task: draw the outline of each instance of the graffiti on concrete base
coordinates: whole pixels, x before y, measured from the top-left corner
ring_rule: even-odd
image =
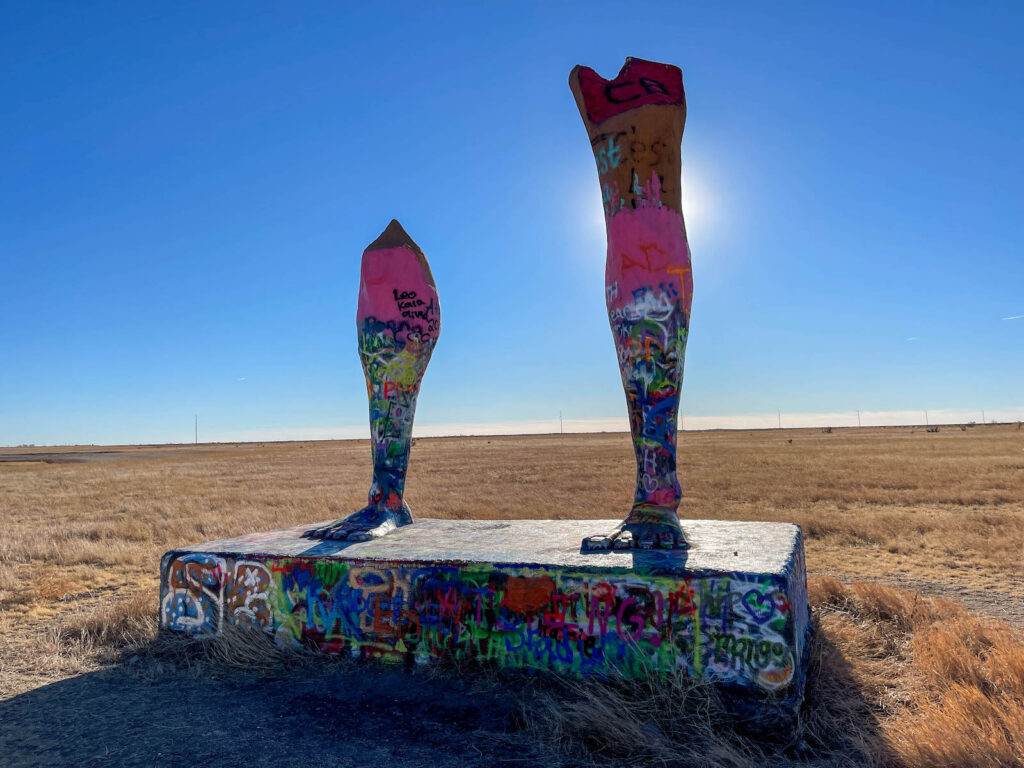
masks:
[[[768,691],[783,689],[793,681],[799,656],[793,613],[783,579],[745,574],[676,577],[617,573],[587,574],[525,566],[453,566],[275,557],[244,559],[201,554],[170,555],[164,566],[162,624],[169,629],[194,633],[219,631],[225,622],[252,624],[273,635],[279,643],[305,646],[323,653],[419,661],[441,658],[478,659],[514,668],[541,668],[581,677],[604,676],[616,671],[631,677],[683,670],[690,675]]]
[[[262,563],[252,560],[237,560],[205,554],[190,554],[174,558],[165,564],[161,604],[161,624],[167,628],[190,633],[208,633],[219,632],[225,620],[238,624],[248,623],[269,631],[273,626],[273,617],[269,599],[272,582],[270,574]]]

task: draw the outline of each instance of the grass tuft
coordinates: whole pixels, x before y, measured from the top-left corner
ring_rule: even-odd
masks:
[[[740,768],[763,756],[763,750],[748,739],[736,735],[714,689],[706,685],[695,684],[684,676],[679,675],[642,681],[620,680],[602,682],[586,681],[561,681],[558,688],[542,694],[525,708],[524,717],[531,733],[566,759],[584,765],[607,761],[617,765],[645,765],[702,766],[709,768]]]
[[[254,673],[264,676],[269,674],[289,672],[299,668],[338,663],[338,659],[326,659],[296,648],[285,648],[277,646],[268,634],[255,627],[229,624],[217,635],[200,635],[194,636],[162,631],[145,653],[148,658],[171,663],[200,674],[241,672]]]
[[[149,646],[156,637],[158,622],[156,603],[152,594],[140,591],[67,617],[51,630],[51,639],[54,644],[73,649],[79,653],[96,653],[106,658],[140,650]]]

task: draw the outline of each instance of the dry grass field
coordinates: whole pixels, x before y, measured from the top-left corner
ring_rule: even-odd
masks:
[[[1014,424],[973,427],[907,428],[681,433],[680,442],[685,517],[785,521],[802,525],[819,635],[812,660],[819,672],[809,691],[809,727],[802,754],[766,756],[743,740],[699,742],[692,717],[634,724],[649,734],[639,754],[653,763],[688,765],[799,765],[1024,766],[1024,433]],[[370,452],[366,441],[68,449],[0,449],[0,707],[50,685],[115,665],[154,637],[160,555],[176,546],[344,515],[364,504]],[[448,518],[621,518],[632,493],[633,455],[626,434],[422,439],[414,447],[407,494],[415,516]],[[558,728],[558,717],[529,725],[535,739],[549,739],[574,760],[627,760],[618,740],[585,708],[571,711],[572,729]],[[678,723],[687,723],[690,748],[703,743],[703,763],[685,757]]]

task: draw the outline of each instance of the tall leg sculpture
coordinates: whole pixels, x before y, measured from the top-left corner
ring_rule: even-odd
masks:
[[[411,512],[403,497],[411,444],[411,436],[417,397],[423,376],[440,332],[440,309],[437,291],[429,265],[422,251],[396,220],[392,220],[384,232],[364,251],[361,266],[357,319],[359,354],[367,381],[373,458],[373,475],[367,506],[346,518],[306,533],[308,537],[361,541],[381,536],[412,522]]]
[[[686,547],[677,514],[681,493],[676,460],[677,418],[692,295],[690,257],[681,207],[680,148],[686,113],[681,71],[678,67],[630,58],[613,80],[605,80],[590,68],[576,66],[568,79],[594,150],[602,192],[608,242],[605,280],[606,302],[627,402],[637,466],[635,497],[630,512],[617,530],[586,538],[582,547],[584,552],[639,548],[681,549]]]

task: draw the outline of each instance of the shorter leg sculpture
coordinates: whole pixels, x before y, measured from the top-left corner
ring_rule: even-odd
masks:
[[[380,237],[366,249],[362,258],[357,319],[359,352],[367,382],[373,457],[373,475],[367,506],[344,519],[306,533],[308,537],[354,541],[362,541],[381,536],[412,522],[411,510],[403,498],[416,402],[421,382],[440,331],[440,308],[435,284],[426,257],[397,221],[393,220]]]
[[[637,465],[635,496],[631,510],[617,530],[590,537],[581,545],[584,552],[618,549],[680,549],[686,546],[677,514],[681,493],[676,464],[676,429],[692,292],[689,250],[681,208],[680,147],[686,113],[681,71],[677,67],[629,58],[613,80],[605,80],[590,68],[576,67],[570,75],[570,83],[596,158],[603,199],[608,243],[605,281],[606,303],[627,403]]]

